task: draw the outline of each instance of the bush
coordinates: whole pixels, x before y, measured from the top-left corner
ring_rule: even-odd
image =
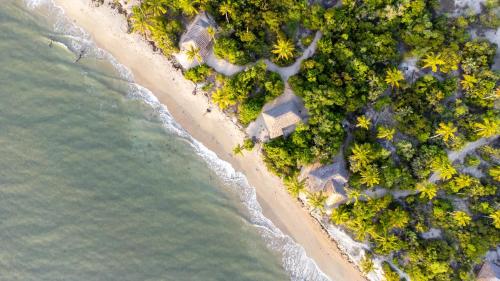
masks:
[[[208,66],[204,64],[192,68],[184,72],[184,77],[189,80],[193,81],[194,83],[198,83],[206,81],[207,78],[213,73],[213,69]]]
[[[262,98],[251,98],[246,101],[238,106],[238,118],[241,124],[245,126],[247,125],[256,119],[260,113],[262,108],[264,104],[264,102]]]
[[[467,155],[464,162],[465,166],[470,167],[474,167],[478,166],[481,162],[479,158],[479,157],[472,155],[468,154],[470,155]]]

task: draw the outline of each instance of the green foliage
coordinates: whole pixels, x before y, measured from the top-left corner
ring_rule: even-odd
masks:
[[[231,63],[240,65],[244,65],[250,62],[250,58],[249,56],[238,43],[236,40],[229,38],[222,37],[217,40],[214,45],[214,52],[216,56],[225,60]]]
[[[243,143],[243,147],[244,149],[249,151],[253,149],[255,145],[254,141],[252,139],[248,138],[246,138]]]
[[[470,154],[465,157],[465,159],[464,164],[468,167],[474,167],[478,166],[481,162],[480,158],[476,156]]]
[[[213,74],[213,69],[212,69],[208,66],[204,64],[192,68],[188,70],[184,73],[184,77],[189,80],[193,81],[194,83],[198,83],[206,81],[206,80],[209,76]]]
[[[261,62],[225,80],[222,87],[215,92],[212,96],[212,101],[218,105],[222,109],[237,105],[238,113],[238,119],[242,125],[246,125],[255,120],[260,113],[265,102],[271,101],[282,93],[284,89],[284,85],[280,78],[276,73],[268,72],[265,64]]]
[[[365,254],[360,262],[360,267],[362,271],[366,274],[367,274],[374,270],[374,263],[373,263],[371,255],[367,254]]]
[[[384,276],[386,281],[400,281],[401,278],[400,277],[398,273],[393,270],[391,266],[387,262],[383,262],[382,267],[384,274]]]
[[[449,161],[444,149],[456,150],[466,142],[498,134],[498,113],[493,109],[500,95],[498,86],[499,74],[491,70],[496,47],[485,40],[470,40],[467,30],[471,25],[497,26],[498,20],[494,7],[488,2],[485,12],[478,16],[449,18],[438,11],[437,1],[345,0],[340,6],[325,8],[318,1],[294,0],[208,0],[196,1],[146,0],[134,9],[130,21],[130,28],[150,40],[167,55],[177,52],[178,41],[183,30],[182,23],[201,11],[210,13],[219,26],[211,32],[215,40],[214,51],[217,56],[235,64],[246,65],[264,58],[279,59],[279,63],[288,64],[302,51],[300,45],[310,45],[317,30],[323,32],[315,54],[303,62],[299,73],[288,80],[294,92],[302,98],[309,115],[308,123],[299,125],[291,135],[275,139],[263,145],[264,161],[271,171],[284,178],[289,192],[294,196],[304,190],[304,182],[298,182],[296,176],[302,166],[315,162],[330,163],[343,143],[346,130],[350,131],[351,141],[344,149],[349,169],[349,197],[354,200],[335,209],[330,217],[333,223],[341,224],[359,240],[368,242],[376,254],[393,256],[395,264],[409,274],[412,280],[431,280],[435,281],[471,279],[473,268],[489,248],[500,243],[498,204],[498,192],[500,151],[495,145],[485,146],[476,151],[483,160],[479,167],[486,176],[480,180],[457,171]],[[235,113],[240,123],[246,125],[256,119],[265,104],[283,93],[284,85],[277,73],[268,72],[264,63],[258,63],[233,76],[216,80],[210,87],[218,87],[212,93],[212,101],[222,109]],[[403,57],[417,57],[422,73],[435,72],[438,76],[426,75],[407,82],[401,70],[396,69]],[[375,186],[395,190],[416,190],[417,194],[395,199],[389,196],[370,200],[363,192]],[[214,73],[204,65],[186,71],[185,76],[196,83],[204,82]],[[440,228],[443,238],[425,240],[419,235],[432,228]],[[321,210],[324,205],[324,194],[310,195],[310,204]],[[449,197],[462,200],[468,205],[468,214],[454,208]],[[395,281],[400,277],[384,262],[383,267],[387,281]],[[235,155],[254,146],[250,139],[235,147]],[[482,161],[469,155],[464,162],[468,166],[478,166]],[[373,108],[382,118],[362,119]],[[440,174],[440,181],[432,183],[427,182],[433,173]],[[358,121],[343,128],[342,122]],[[191,55],[195,59],[198,52],[194,50]]]

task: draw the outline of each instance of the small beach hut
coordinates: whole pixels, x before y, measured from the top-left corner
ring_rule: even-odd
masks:
[[[479,281],[500,281],[500,266],[499,266],[492,262],[488,261],[486,261],[483,265],[478,275],[476,280]]]
[[[302,121],[301,113],[298,107],[294,101],[289,101],[284,103],[276,105],[276,106],[262,113],[265,125],[269,132],[269,136],[271,139],[276,138],[280,136],[287,136],[293,132],[297,124]]]
[[[344,202],[347,198],[346,192],[344,187],[347,182],[347,176],[341,168],[341,162],[336,162],[330,165],[320,166],[319,163],[303,169],[299,178],[306,180],[306,187],[309,192],[314,192],[325,191],[329,196],[328,201],[330,205],[335,205],[333,204]]]
[[[206,58],[210,51],[211,47],[212,39],[213,39],[208,30],[209,26],[215,28],[215,23],[210,17],[207,13],[203,12],[198,15],[195,18],[188,26],[185,32],[181,37],[180,42],[180,50],[184,53],[194,48],[199,50],[199,54],[203,60]]]

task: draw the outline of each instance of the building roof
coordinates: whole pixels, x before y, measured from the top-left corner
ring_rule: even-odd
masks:
[[[500,267],[497,265],[489,261],[486,261],[483,265],[477,277],[477,281],[500,281]]]
[[[344,187],[347,182],[347,179],[343,172],[344,171],[340,168],[342,163],[338,162],[329,165],[319,166],[319,163],[311,166],[307,169],[303,169],[301,177],[306,179],[307,187],[309,191],[314,192],[321,191],[321,190],[329,192],[338,194],[339,195],[346,196]]]
[[[269,137],[274,138],[291,133],[295,128],[296,124],[302,121],[299,110],[294,101],[289,101],[282,104],[280,104],[268,110],[263,113],[263,118],[266,126],[269,132]]]
[[[181,51],[186,51],[192,46],[200,49],[200,55],[204,58],[209,52],[212,40],[212,38],[207,29],[211,26],[215,26],[212,19],[207,14],[203,12],[196,16],[194,20],[190,23],[186,29],[185,33],[181,36],[180,43],[180,47]]]

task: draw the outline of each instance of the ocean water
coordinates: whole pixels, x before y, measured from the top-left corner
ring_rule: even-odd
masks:
[[[107,53],[95,47],[83,31],[74,26],[47,0],[44,4],[14,0],[1,0],[0,15],[0,280],[314,280],[326,279],[300,246],[284,235],[262,215],[253,189],[246,184],[246,179],[185,133],[147,90],[133,83],[132,76]],[[75,63],[82,48],[87,50],[81,60]]]

